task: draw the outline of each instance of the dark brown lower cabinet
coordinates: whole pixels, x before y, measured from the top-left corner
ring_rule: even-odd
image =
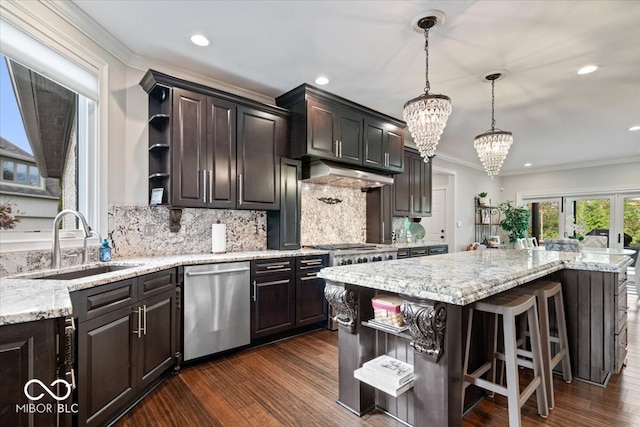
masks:
[[[24,387],[29,380],[37,379],[47,386],[57,379],[56,348],[56,323],[59,319],[50,319],[0,327],[0,426],[57,426],[57,415],[55,411],[50,412],[36,410],[27,405],[55,405],[58,403],[46,392],[39,400],[31,400],[24,394]],[[31,396],[35,397],[44,392],[39,384],[35,384],[28,389]]]
[[[78,426],[96,426],[108,424],[129,405],[175,365],[179,357],[177,334],[179,323],[179,308],[177,302],[176,272],[168,269],[169,274],[160,272],[71,294],[75,312],[81,320],[78,325],[77,363],[78,367]],[[75,308],[83,306],[82,300],[87,312],[77,312]],[[150,295],[145,298],[139,297],[146,294]]]
[[[293,328],[295,324],[295,277],[292,270],[292,273],[280,274],[276,274],[252,278],[251,325],[251,339],[260,338],[277,333],[286,331]]]
[[[317,271],[298,274],[296,281],[296,327],[300,326],[304,326],[326,320],[327,316],[327,303],[324,295],[325,281],[317,276]]]

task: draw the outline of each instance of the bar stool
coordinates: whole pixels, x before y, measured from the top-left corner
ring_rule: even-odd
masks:
[[[549,409],[554,409],[554,395],[552,370],[562,361],[563,380],[570,384],[572,380],[572,375],[568,345],[567,331],[561,283],[550,281],[539,281],[514,288],[508,291],[514,293],[535,296],[537,301],[543,359],[547,397]],[[557,336],[552,336],[549,319],[549,302],[552,297],[554,302],[557,326]],[[559,346],[557,353],[553,355],[551,343],[555,343]]]
[[[474,303],[469,309],[469,313],[463,369],[463,380],[462,401],[464,402],[465,391],[469,384],[473,384],[490,392],[506,396],[508,401],[509,426],[521,426],[520,408],[534,392],[536,393],[538,412],[543,418],[547,417],[549,412],[546,394],[536,302],[535,296],[510,293],[501,293]],[[493,334],[489,337],[492,351],[491,360],[486,362],[472,373],[468,373],[468,369],[473,322],[473,310],[493,314],[494,326]],[[516,322],[519,314],[526,314],[529,327],[532,348],[531,352],[517,351]],[[532,380],[520,394],[518,366],[522,366],[532,368],[534,372]],[[497,360],[503,360],[506,367],[507,381],[505,386],[495,381]],[[497,352],[498,320],[498,315],[502,316],[504,344],[504,354]],[[532,359],[518,358],[518,352]],[[490,380],[480,378],[489,372]]]

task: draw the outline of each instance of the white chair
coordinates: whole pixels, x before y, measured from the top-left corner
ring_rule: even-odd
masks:
[[[518,238],[515,243],[515,249],[517,249],[522,250],[527,248],[527,243],[525,238]]]
[[[527,238],[528,247],[531,248],[537,247],[539,246],[537,241],[536,237],[530,237],[532,238]]]

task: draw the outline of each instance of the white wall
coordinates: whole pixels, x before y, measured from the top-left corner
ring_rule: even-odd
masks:
[[[541,172],[522,175],[507,176],[502,178],[503,192],[503,200],[515,200],[523,195],[530,195],[554,193],[558,195],[575,194],[580,192],[599,191],[640,191],[640,164],[635,162],[622,164],[571,169],[567,169],[559,171]]]

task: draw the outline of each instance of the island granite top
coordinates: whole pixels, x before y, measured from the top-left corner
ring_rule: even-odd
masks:
[[[588,252],[569,252],[526,250],[508,250],[488,249],[382,262],[331,267],[322,269],[318,276],[332,282],[343,283],[381,290],[421,299],[426,299],[459,305],[466,305],[495,294],[563,269],[584,270],[616,273],[626,271],[626,267],[633,262],[631,258],[625,255]]]

